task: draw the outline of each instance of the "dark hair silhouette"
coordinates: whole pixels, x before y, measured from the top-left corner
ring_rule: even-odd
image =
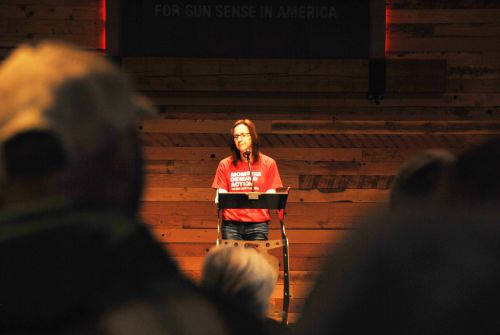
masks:
[[[390,198],[390,205],[391,209],[397,209],[404,205],[417,205],[427,202],[432,196],[446,173],[448,168],[454,160],[454,156],[450,152],[443,150],[427,150],[416,155],[402,165],[393,182],[391,187]]]
[[[444,201],[448,203],[464,205],[476,205],[496,202],[500,202],[500,137],[494,137],[462,153],[451,167],[447,178],[442,188],[441,193]]]
[[[367,330],[389,334],[472,334],[477,332],[479,326],[481,334],[497,334],[500,328],[500,321],[496,314],[500,307],[500,261],[500,227],[496,208],[483,208],[474,212],[461,211],[454,208],[449,210],[409,212],[397,211],[370,220],[331,256],[303,308],[303,315],[298,326],[298,334],[358,334]]]

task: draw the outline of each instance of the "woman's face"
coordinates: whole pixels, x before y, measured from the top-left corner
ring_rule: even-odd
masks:
[[[246,150],[251,150],[252,146],[252,140],[249,129],[245,124],[239,124],[234,128],[233,135],[234,142],[236,146],[242,155]]]

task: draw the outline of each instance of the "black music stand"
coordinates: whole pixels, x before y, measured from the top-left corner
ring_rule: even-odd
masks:
[[[285,192],[266,193],[256,192],[231,192],[218,194],[218,216],[217,245],[224,244],[229,245],[233,244],[236,246],[240,245],[244,246],[249,245],[263,249],[271,249],[282,246],[283,252],[284,289],[283,298],[283,309],[282,322],[288,324],[288,312],[290,300],[289,260],[288,241],[286,234],[284,222],[284,211],[280,221],[282,240],[252,241],[222,240],[221,235],[221,224],[223,219],[221,213],[222,209],[268,209],[285,210],[289,188]]]

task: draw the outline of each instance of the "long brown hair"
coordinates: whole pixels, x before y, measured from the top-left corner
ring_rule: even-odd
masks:
[[[258,162],[259,158],[260,149],[260,142],[257,131],[255,125],[251,120],[247,119],[242,119],[234,122],[233,126],[231,127],[230,132],[229,145],[233,159],[233,164],[235,165],[242,160],[240,152],[235,144],[234,137],[234,130],[236,126],[243,124],[247,126],[252,140],[252,157],[254,162]]]

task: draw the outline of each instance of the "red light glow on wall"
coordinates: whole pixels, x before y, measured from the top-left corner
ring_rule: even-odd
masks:
[[[100,37],[100,47],[104,52],[106,49],[106,0],[101,0],[100,12],[100,16],[102,23],[102,27]]]
[[[390,9],[387,4],[386,6],[385,13],[385,50],[384,54],[387,54],[389,51],[389,45],[390,47],[389,40],[390,35],[389,33],[390,27],[389,29],[390,23]]]

